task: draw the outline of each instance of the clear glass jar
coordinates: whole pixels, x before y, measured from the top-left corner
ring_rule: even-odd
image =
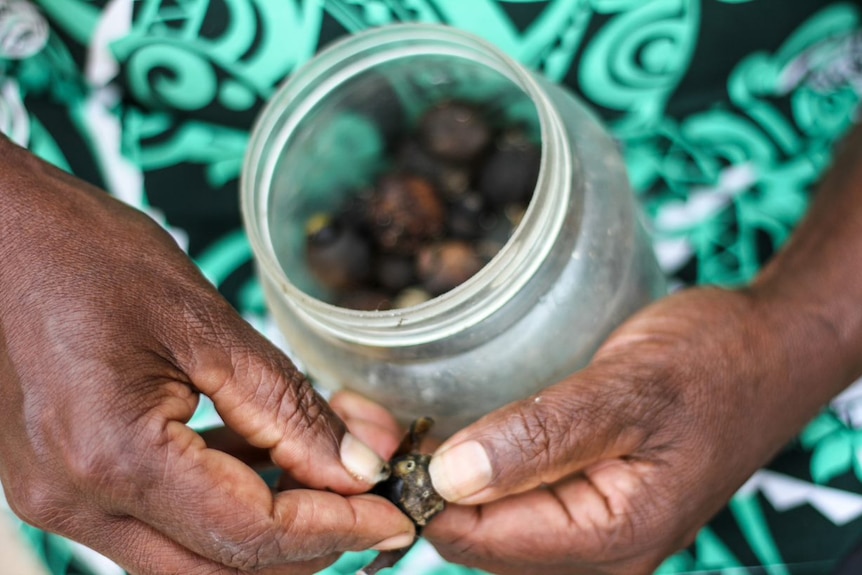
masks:
[[[327,388],[351,388],[386,406],[405,422],[422,415],[436,418],[438,435],[445,436],[502,405],[534,393],[583,367],[611,331],[633,312],[665,293],[666,287],[645,232],[616,145],[587,109],[565,90],[532,73],[483,40],[449,27],[405,24],[375,29],[332,45],[295,74],[268,103],[253,132],[242,178],[242,211],[268,304],[293,354],[315,382]],[[479,273],[449,292],[411,308],[366,312],[329,305],[310,277],[303,257],[304,223],[310,214],[338,201],[372,176],[386,158],[386,130],[414,120],[422,107],[452,97],[484,102],[511,118],[534,127],[541,142],[541,168],[529,207],[508,242]]]

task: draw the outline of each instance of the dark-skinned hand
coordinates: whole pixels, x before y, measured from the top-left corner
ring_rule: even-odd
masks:
[[[586,369],[534,396],[501,408],[448,439],[437,450],[430,466],[435,488],[452,503],[422,533],[450,561],[505,575],[648,575],[669,555],[692,542],[695,535],[757,468],[765,464],[827,400],[826,392],[810,391],[810,401],[800,402],[793,385],[807,385],[816,375],[797,362],[810,341],[790,338],[790,346],[777,346],[771,334],[783,323],[751,293],[698,288],[666,298],[632,318],[609,339]],[[331,403],[349,425],[376,439],[374,445],[394,446],[400,431],[389,414],[350,393],[335,395]],[[836,344],[826,324],[819,331],[806,334],[821,347]],[[850,381],[850,373],[832,374]]]
[[[647,575],[669,555],[690,543],[700,529],[759,467],[767,463],[833,397],[862,374],[862,169],[862,128],[857,127],[841,145],[836,161],[820,185],[814,205],[787,245],[745,289],[694,288],[674,294],[642,310],[613,333],[585,369],[532,397],[507,405],[447,439],[436,451],[429,470],[436,489],[452,504],[422,532],[447,559],[504,575]],[[392,445],[398,436],[391,415],[347,394],[331,402],[351,428],[361,429],[379,445]]]
[[[341,551],[405,546],[413,537],[413,525],[393,506],[380,498],[365,494],[381,469],[381,460],[355,436],[347,433],[343,424],[285,356],[239,317],[160,227],[147,216],[39,160],[0,137],[0,406],[0,479],[12,509],[27,522],[85,543],[136,574],[312,573],[331,562]],[[201,394],[209,396],[230,428],[254,447],[268,450],[272,460],[304,488],[274,494],[250,467],[225,453],[208,447],[202,437],[187,426]]]
[[[537,395],[501,409],[446,441],[432,461],[431,472],[435,487],[454,504],[424,532],[447,559],[507,575],[650,574],[669,555],[691,543],[700,527],[721,509],[752,473],[769,460],[816,411],[817,403],[801,405],[785,383],[791,379],[789,349],[774,347],[771,332],[779,326],[749,293],[700,288],[665,299],[633,318],[609,339],[586,369]]]

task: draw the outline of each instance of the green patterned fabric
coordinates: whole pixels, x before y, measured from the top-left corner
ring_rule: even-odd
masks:
[[[275,341],[280,340],[265,307],[238,214],[237,181],[251,123],[278,84],[328,43],[343,35],[398,21],[446,23],[483,36],[534,71],[569,87],[597,111],[617,138],[648,219],[661,265],[676,285],[707,283],[729,286],[747,282],[786,239],[805,212],[815,183],[829,164],[835,142],[851,126],[862,91],[862,1],[793,0],[101,0],[0,0],[0,130],[41,156],[151,214],[169,230],[238,310]],[[862,391],[857,385],[835,400],[768,468],[758,472],[688,550],[669,559],[658,572],[789,575],[826,573],[862,539]],[[22,525],[22,530],[54,573],[114,573],[118,570],[72,543]],[[475,571],[444,563],[424,541],[405,560],[397,572],[424,575],[455,575]],[[326,574],[352,573],[368,554],[343,556]],[[218,421],[210,405],[204,404],[192,424],[205,427]],[[15,43],[6,40],[29,30]]]

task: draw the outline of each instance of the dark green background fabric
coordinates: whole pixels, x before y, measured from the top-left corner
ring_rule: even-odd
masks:
[[[392,22],[416,20],[454,25],[483,36],[533,70],[571,88],[605,120],[625,155],[631,180],[648,216],[659,260],[675,285],[705,283],[734,286],[748,281],[785,240],[804,213],[837,139],[851,126],[862,87],[862,2],[852,1],[774,0],[263,0],[41,0],[37,3],[51,26],[49,44],[28,59],[0,61],[0,119],[24,115],[25,132],[0,126],[35,152],[150,213],[172,231],[215,284],[248,319],[273,335],[239,218],[237,183],[249,130],[262,105],[284,79],[321,48],[344,35]],[[859,541],[862,530],[862,394],[849,395],[834,404],[765,471],[757,475],[701,535],[693,548],[669,560],[660,573],[717,572],[749,565],[751,573],[825,573]],[[75,564],[56,539],[28,531],[60,574]],[[94,55],[110,58],[117,68],[101,75],[92,71]],[[429,563],[426,573],[462,573],[457,567]],[[330,572],[348,572],[348,557]]]

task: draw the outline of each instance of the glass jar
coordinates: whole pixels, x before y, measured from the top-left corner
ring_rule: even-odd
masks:
[[[427,415],[437,420],[436,433],[443,437],[512,400],[526,397],[582,368],[612,330],[635,311],[666,292],[616,145],[589,111],[567,91],[530,72],[489,43],[464,32],[444,26],[399,24],[349,37],[321,52],[280,88],[261,115],[253,132],[241,183],[243,216],[269,307],[295,359],[317,384],[330,389],[349,388],[386,406],[403,422]],[[497,110],[506,119],[532,128],[541,144],[541,167],[529,206],[505,245],[478,273],[452,290],[417,306],[383,311],[357,311],[327,303],[324,291],[311,280],[304,254],[305,224],[311,215],[343,201],[373,178],[389,155],[387,134],[415,121],[422,109],[448,98],[466,98]]]

